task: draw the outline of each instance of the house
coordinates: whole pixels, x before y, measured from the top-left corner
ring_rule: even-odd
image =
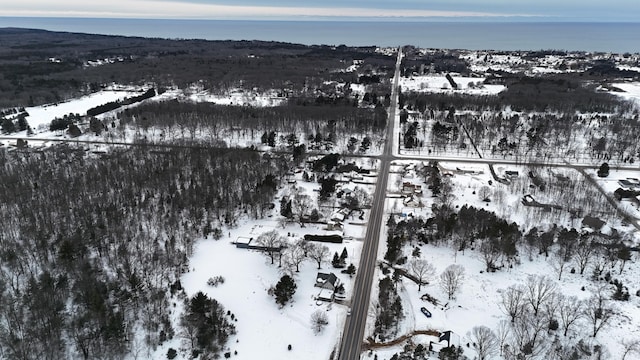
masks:
[[[330,218],[331,221],[336,222],[342,223],[345,220],[347,213],[344,208],[337,211],[333,212]]]
[[[334,298],[334,295],[333,291],[328,291],[325,289],[321,289],[315,299],[319,301],[325,301],[332,302]]]
[[[511,179],[513,179],[519,177],[519,172],[517,171],[506,170],[505,173],[505,177]]]
[[[336,275],[333,273],[326,273],[318,272],[314,286],[333,291],[339,286],[340,282]]]
[[[404,206],[411,207],[419,207],[422,205],[422,201],[414,194],[410,194],[410,195],[404,198],[403,201]]]
[[[623,189],[628,190],[636,190],[640,188],[640,182],[635,178],[629,178],[625,179],[622,179],[618,180],[618,183]]]
[[[343,225],[341,222],[333,221],[329,220],[331,221],[327,221],[327,223],[326,230],[331,231],[339,231],[343,230]]]
[[[410,195],[414,194],[421,195],[422,193],[422,186],[413,184],[410,182],[403,182],[402,186],[401,191],[403,194]]]
[[[241,249],[257,250],[260,251],[275,252],[279,252],[283,250],[287,246],[283,245],[279,245],[273,247],[253,244],[254,238],[238,237],[236,241],[232,243],[238,248]]]
[[[238,237],[234,244],[235,244],[237,248],[248,249],[249,249],[250,244],[253,240],[253,238],[239,237]]]
[[[445,331],[437,335],[437,341],[429,341],[429,349],[434,352],[438,353],[444,349],[454,345],[457,347],[460,347],[460,336],[455,333],[451,331]],[[446,346],[444,343],[446,340]]]
[[[618,183],[623,189],[627,190],[631,190],[634,187],[632,183],[625,179],[620,179],[619,181],[618,179]]]

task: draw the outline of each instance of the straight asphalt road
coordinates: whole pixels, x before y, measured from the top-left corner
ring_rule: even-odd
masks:
[[[378,176],[374,195],[359,265],[352,294],[351,307],[351,315],[347,316],[340,349],[339,359],[346,360],[355,360],[360,358],[366,325],[373,279],[377,262],[378,245],[380,240],[380,233],[384,219],[386,194],[390,165],[393,159],[394,133],[394,128],[398,95],[398,88],[402,51],[399,49],[392,87],[391,101],[388,112],[386,140],[383,154],[379,158]]]

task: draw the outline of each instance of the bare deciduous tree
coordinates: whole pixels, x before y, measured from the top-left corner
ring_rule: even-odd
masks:
[[[623,339],[621,342],[624,348],[624,351],[621,360],[625,360],[627,356],[627,355],[632,354],[640,355],[640,339]]]
[[[412,259],[409,264],[409,270],[415,277],[418,282],[418,290],[421,291],[421,285],[427,283],[429,279],[433,278],[436,272],[435,267],[431,263],[426,260],[422,259]]]
[[[489,272],[495,271],[497,267],[497,263],[501,255],[499,249],[497,249],[495,244],[489,239],[480,240],[482,241],[479,247],[481,258],[484,262],[486,267],[486,271]]]
[[[302,238],[297,241],[296,242],[296,246],[300,247],[304,252],[305,256],[310,256],[310,253],[313,249],[315,245],[313,242],[308,241],[303,238]]]
[[[511,333],[513,343],[510,350],[516,355],[515,359],[534,359],[541,355],[545,350],[547,346],[546,338],[543,335],[548,327],[547,322],[541,317],[537,317],[525,310],[512,324]]]
[[[486,186],[481,186],[477,193],[480,200],[483,201],[490,201],[490,197],[492,192],[490,187]]]
[[[288,247],[285,251],[285,264],[291,268],[295,267],[295,272],[299,272],[299,267],[302,262],[306,259],[306,256],[303,248],[296,244]]]
[[[477,352],[479,360],[485,360],[494,356],[498,352],[499,344],[498,339],[493,331],[489,328],[485,326],[477,326],[473,327],[468,336]]]
[[[498,323],[496,335],[498,340],[500,352],[501,357],[503,355],[503,351],[506,344],[508,338],[509,338],[511,331],[509,322],[505,320],[502,320]]]
[[[441,178],[440,191],[440,195],[438,196],[438,200],[439,204],[448,208],[452,208],[452,204],[455,197],[453,192],[454,186],[452,182],[447,176]]]
[[[311,243],[309,244],[313,245],[308,253],[309,257],[315,261],[318,265],[318,269],[321,269],[321,266],[324,261],[329,257],[330,253],[330,252],[329,248],[325,245],[316,245]]]
[[[549,260],[551,265],[558,274],[558,278],[559,282],[561,280],[562,274],[567,264],[567,261],[564,254],[563,255],[561,251],[558,251],[551,256],[550,260]]]
[[[557,313],[559,305],[562,295],[558,291],[554,291],[545,303],[542,306],[545,318],[550,321],[556,318]]]
[[[582,239],[577,245],[574,252],[574,261],[579,269],[579,273],[582,275],[589,263],[592,259],[596,252],[592,242],[585,239]]]
[[[584,316],[592,327],[592,337],[596,337],[599,331],[610,323],[614,316],[615,312],[612,306],[608,305],[603,290],[605,289],[600,287],[593,296],[586,301],[583,312]]]
[[[329,320],[328,322],[328,317],[325,311],[319,310],[317,310],[311,314],[311,325],[313,330],[316,335],[322,332],[322,331],[327,324],[328,326]]]
[[[272,230],[261,234],[256,240],[257,244],[264,247],[264,251],[270,259],[272,264],[274,264],[276,254],[280,253],[283,243],[283,239],[280,235],[276,230]]]
[[[301,226],[304,227],[304,221],[307,214],[313,205],[312,201],[309,195],[302,193],[302,191],[296,191],[295,195],[294,195],[292,203],[292,207],[294,212],[298,218],[298,221]]]
[[[567,336],[569,330],[571,326],[577,322],[583,315],[584,309],[584,303],[574,296],[567,297],[561,296],[559,300],[559,305],[558,309],[559,315],[564,336]]]
[[[499,304],[503,310],[510,318],[512,323],[522,315],[525,310],[526,302],[525,295],[525,291],[521,285],[512,285],[503,291],[501,295],[501,303]]]
[[[526,292],[526,300],[532,307],[534,316],[538,316],[540,308],[546,302],[551,299],[557,288],[556,283],[546,276],[531,275],[527,277],[524,288]]]
[[[447,267],[440,276],[440,285],[443,291],[448,295],[448,299],[450,300],[454,299],[456,294],[462,285],[465,275],[465,270],[461,265],[453,264]]]
[[[607,265],[607,261],[605,251],[597,247],[594,252],[593,258],[591,262],[592,274],[592,279],[597,280],[603,273]]]

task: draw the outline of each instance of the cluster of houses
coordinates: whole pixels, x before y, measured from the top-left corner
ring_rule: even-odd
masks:
[[[414,184],[410,182],[403,182],[401,189],[401,194],[404,196],[403,201],[404,206],[409,207],[419,207],[424,206],[422,202],[421,197],[423,193],[421,185]]]

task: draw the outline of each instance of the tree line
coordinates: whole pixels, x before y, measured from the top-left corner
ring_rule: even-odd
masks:
[[[376,47],[357,47],[316,45],[312,46],[275,42],[253,41],[213,41],[190,39],[185,40],[95,35],[20,29],[3,29],[0,34],[0,108],[38,105],[62,101],[99,90],[103,85],[112,83],[142,85],[154,83],[158,86],[186,88],[196,82],[211,90],[220,91],[239,87],[262,90],[285,89],[300,93],[306,88],[319,88],[325,81],[356,82],[359,74],[339,71],[352,63],[353,59],[359,59],[370,65],[369,69],[389,69],[393,69],[394,58],[376,52]],[[102,65],[89,65],[89,61],[102,60]]]
[[[237,105],[219,105],[211,103],[195,103],[174,100],[144,104],[127,110],[117,115],[122,125],[131,124],[140,129],[145,130],[152,128],[160,129],[167,133],[177,132],[191,138],[203,137],[224,138],[229,130],[238,129],[255,139],[260,137],[264,132],[299,133],[313,134],[317,132],[323,132],[335,139],[344,134],[378,132],[386,126],[386,112],[383,107],[369,108],[359,108],[351,106],[342,106],[320,105],[315,106],[289,105],[270,107],[249,107]]]

